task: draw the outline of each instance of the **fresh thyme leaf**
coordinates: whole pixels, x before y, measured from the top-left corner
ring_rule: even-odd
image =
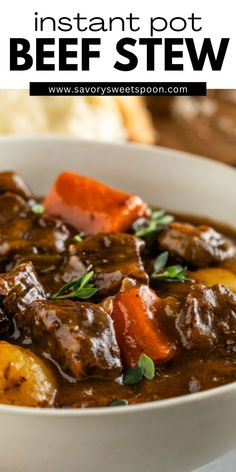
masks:
[[[69,283],[67,283],[61,287],[57,293],[52,296],[52,298],[57,299],[55,298],[59,298],[60,295],[64,295],[71,287],[76,288],[76,283],[80,282],[80,278],[79,281],[73,281]]]
[[[138,383],[142,380],[143,376],[143,368],[138,365],[134,367],[127,370],[123,375],[123,384],[126,385],[134,385]]]
[[[138,365],[134,367],[127,370],[123,375],[123,384],[128,385],[134,385],[140,382],[143,378],[144,377],[149,380],[153,379],[155,375],[155,366],[153,361],[150,357],[143,353],[140,357],[138,363]]]
[[[167,267],[164,266],[166,265],[168,258],[168,252],[163,252],[158,256],[154,262],[154,271],[151,277],[153,279],[168,283],[179,282],[183,283],[189,281],[191,281],[191,279],[187,277],[187,267],[184,267],[180,265],[175,265]]]
[[[87,288],[80,289],[76,291],[73,291],[70,296],[72,298],[88,299],[92,297],[97,291],[97,289],[90,284],[90,286],[85,287]]]
[[[77,285],[79,282],[79,287],[82,289],[83,288],[87,285],[88,287],[88,282],[92,279],[94,275],[94,271],[89,271],[91,272],[87,272],[82,278],[77,281]]]
[[[32,212],[39,215],[44,213],[44,205],[42,204],[36,203],[38,204],[34,204],[31,209],[32,209]]]
[[[128,405],[128,401],[125,399],[121,399],[119,400],[115,400],[111,402],[108,406],[123,406]]]
[[[172,266],[168,267],[162,272],[158,274],[153,274],[152,277],[153,279],[169,283],[179,282],[183,283],[192,280],[187,277],[187,267],[177,266]]]
[[[61,287],[57,293],[52,296],[52,299],[56,300],[60,300],[64,299],[71,298],[90,299],[97,291],[97,289],[93,283],[89,283],[94,275],[94,271],[90,271],[83,276],[79,279],[66,284]]]
[[[149,218],[147,219],[141,218],[135,221],[133,225],[133,229],[135,233],[136,236],[140,237],[144,237],[152,235],[162,230],[168,225],[173,222],[174,218],[172,215],[166,214],[164,210],[161,210],[151,209],[151,214]]]
[[[165,215],[165,211],[163,210],[158,210],[154,207],[152,207],[151,209],[150,207],[151,213],[151,215],[153,219],[158,219]]]
[[[154,271],[155,273],[159,273],[166,265],[169,255],[170,254],[166,251],[162,253],[155,259],[154,264]]]
[[[138,365],[141,367],[143,371],[143,375],[146,379],[151,380],[154,378],[155,374],[155,366],[153,361],[150,357],[143,353],[140,357]]]
[[[76,234],[73,238],[74,241],[78,243],[82,242],[84,238],[86,235],[87,234],[83,232],[79,232],[81,233]]]

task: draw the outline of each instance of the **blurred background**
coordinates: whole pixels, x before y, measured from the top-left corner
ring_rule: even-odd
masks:
[[[13,90],[0,90],[0,134],[44,134],[53,133],[73,136],[79,139],[92,139],[117,142],[131,141],[149,144],[154,144],[198,154],[236,166],[236,90],[227,90],[209,91],[207,97],[150,97],[146,98],[136,97],[29,97],[27,91]]]

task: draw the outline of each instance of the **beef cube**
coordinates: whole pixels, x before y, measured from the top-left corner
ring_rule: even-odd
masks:
[[[13,172],[5,171],[7,172],[1,172],[0,175],[0,193],[11,192],[17,194],[26,199],[27,199],[33,196],[32,195],[31,191],[27,185],[24,181],[17,173]]]
[[[221,262],[231,258],[236,254],[236,249],[233,243],[228,239],[210,227],[204,225],[196,227],[192,225],[177,222],[173,222],[169,228],[158,236],[158,241],[161,247],[166,250],[172,255],[177,256],[193,266],[204,267],[216,262]]]
[[[9,270],[11,270],[20,264],[24,262],[29,262],[29,260],[32,262],[36,272],[40,277],[44,276],[48,276],[51,274],[55,274],[55,272],[58,272],[62,265],[64,260],[63,255],[59,254],[48,253],[42,254],[35,254],[29,250],[24,253],[23,250],[20,254],[16,254],[11,260],[7,266]],[[53,282],[53,279],[50,280]]]
[[[182,304],[176,320],[176,327],[180,335],[183,346],[188,349],[211,349],[214,345],[230,341],[236,340],[236,295],[222,285],[215,285],[210,288],[198,284],[192,286],[191,291]]]
[[[84,377],[92,376],[99,377],[117,377],[121,371],[120,353],[115,336],[112,319],[100,306],[91,303],[67,301],[64,301],[45,301],[35,302],[25,311],[17,314],[16,318],[18,327],[28,336],[38,343],[53,360],[57,362],[64,371],[78,380]]]
[[[35,300],[44,300],[46,296],[44,289],[40,283],[35,272],[32,264],[30,262],[26,263],[23,263],[15,268],[10,273],[0,275],[0,296],[4,298],[3,305],[9,313],[13,314],[19,311],[23,311],[27,307]]]
[[[63,222],[53,218],[35,215],[32,210],[30,202],[26,202],[25,198],[30,195],[25,188],[23,192],[23,183],[21,187],[18,181],[15,182],[7,173],[0,174],[0,260],[3,272],[5,269],[5,264],[12,260],[15,254],[29,252],[29,250],[35,254],[39,251],[40,253],[51,252],[61,253],[65,251],[66,247],[66,243],[70,236],[70,231]],[[5,191],[9,188],[11,191]]]
[[[1,195],[0,196],[0,228],[2,233],[2,226],[6,224],[8,221],[13,219],[17,217],[25,217],[27,214],[28,210],[28,206],[24,199],[20,196],[13,193],[8,192]]]
[[[71,247],[71,257],[63,275],[63,281],[68,282],[80,277],[89,270],[95,270],[94,281],[100,295],[105,296],[114,294],[119,291],[124,278],[127,277],[140,281],[142,283],[148,283],[148,277],[144,270],[143,264],[140,255],[141,250],[144,246],[144,242],[134,236],[121,233],[102,233],[96,236],[92,236],[87,238],[83,241]]]
[[[57,253],[62,253],[66,247],[66,243],[70,236],[70,233],[66,225],[61,221],[54,218],[42,217],[37,219],[32,226],[30,233],[25,237],[32,246],[40,248],[44,252],[49,252],[53,251]]]
[[[8,335],[13,331],[13,325],[12,320],[9,319],[1,306],[0,307],[0,335],[1,339],[6,337]]]
[[[13,218],[9,221],[6,221],[0,228],[0,256],[6,259],[11,256],[11,260],[15,253],[23,252],[31,250],[31,252],[53,252],[60,253],[65,250],[67,240],[69,239],[70,234],[68,229],[61,221],[43,217],[39,218],[31,214],[24,217]]]
[[[16,217],[9,221],[6,221],[0,228],[0,255],[4,261],[10,254],[12,258],[13,253],[23,250],[28,247],[28,243],[25,236],[31,228],[31,223],[30,219],[26,218],[18,218]]]

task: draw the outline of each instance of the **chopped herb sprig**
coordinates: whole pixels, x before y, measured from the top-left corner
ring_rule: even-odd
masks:
[[[40,215],[44,213],[44,205],[42,204],[37,203],[33,205],[31,209],[32,209],[32,212],[38,215]]]
[[[137,237],[145,237],[152,236],[156,233],[163,230],[165,227],[173,222],[174,218],[172,215],[166,214],[164,210],[161,210],[151,209],[151,214],[149,218],[147,219],[141,218],[135,221],[134,225],[133,223],[133,228],[134,232]]]
[[[86,235],[84,232],[79,232],[81,233],[76,234],[73,238],[74,241],[78,243],[82,242]]]
[[[97,291],[97,289],[94,284],[90,282],[94,275],[94,271],[90,271],[83,276],[79,279],[66,284],[62,286],[58,292],[52,296],[52,299],[57,300],[69,299],[72,298],[87,299],[91,298]]]
[[[152,279],[157,280],[164,282],[170,283],[179,282],[183,283],[191,280],[187,275],[187,268],[180,265],[174,265],[165,267],[167,263],[169,255],[168,252],[165,251],[156,258],[154,262],[154,271],[151,276]]]
[[[134,385],[138,383],[144,378],[151,380],[154,378],[155,374],[155,366],[153,361],[150,357],[143,353],[140,357],[138,363],[135,367],[128,369],[123,375],[123,384],[128,385]]]
[[[108,406],[124,406],[128,405],[128,401],[125,399],[121,399],[119,400],[115,400],[111,402]]]

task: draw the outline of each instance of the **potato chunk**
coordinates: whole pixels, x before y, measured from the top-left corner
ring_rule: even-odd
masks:
[[[53,406],[56,390],[56,382],[52,372],[40,358],[30,351],[3,341],[0,341],[0,403],[16,405],[22,406],[43,407]]]
[[[198,282],[203,283],[206,287],[211,287],[216,284],[221,284],[228,288],[230,290],[236,293],[236,275],[229,271],[229,270],[221,268],[208,268],[206,269],[200,269],[196,271],[190,273],[190,277],[191,277]]]

